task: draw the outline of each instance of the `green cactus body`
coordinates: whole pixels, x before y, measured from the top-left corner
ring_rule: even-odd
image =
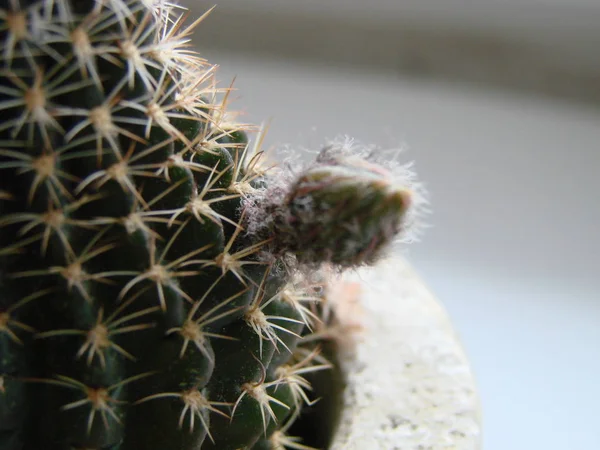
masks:
[[[291,258],[302,262],[303,248],[311,250],[311,259],[346,267],[372,261],[371,255],[385,242],[375,241],[383,226],[386,238],[397,232],[407,205],[407,192],[390,188],[385,175],[367,165],[338,163],[303,173],[280,205],[266,202],[261,214],[281,215],[284,207],[289,221],[266,220],[263,228],[248,232],[260,215],[256,199],[269,198],[270,175],[259,166],[260,152],[252,153],[247,134],[252,128],[227,122],[225,104],[216,100],[221,91],[212,84],[214,69],[186,47],[191,27],[184,28],[178,7],[159,2],[120,0],[3,0],[0,4],[0,238],[0,450],[60,450],[79,449],[130,450],[265,449],[300,448],[297,439],[287,437],[284,427],[299,415],[311,385],[299,374],[327,369],[329,365],[301,357],[298,348],[315,348],[315,339],[302,343],[319,317],[309,305],[319,299]],[[345,226],[331,216],[320,224],[297,211],[307,198],[320,205],[312,213],[325,214],[327,204],[339,207],[357,227],[336,239]]]

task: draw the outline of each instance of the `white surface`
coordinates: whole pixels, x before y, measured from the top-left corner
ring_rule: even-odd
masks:
[[[342,292],[334,292],[326,298],[339,301],[340,323],[351,327],[359,323],[363,330],[350,358],[341,358],[341,367],[346,375],[347,385],[343,397],[344,406],[339,428],[330,450],[413,450],[424,449],[447,450],[481,450],[481,421],[479,400],[470,366],[445,311],[409,265],[399,257],[381,261],[376,269],[369,268],[348,279],[358,283],[341,286]],[[354,286],[360,286],[355,304],[352,294]],[[342,334],[346,340],[349,332]]]
[[[257,122],[273,117],[267,144],[293,142],[317,148],[325,138],[347,133],[366,142],[389,146],[404,142],[411,144],[406,159],[415,159],[420,177],[428,182],[434,214],[428,219],[433,227],[426,234],[422,243],[410,247],[409,258],[449,310],[474,367],[482,395],[485,450],[555,450],[600,448],[600,412],[600,281],[597,276],[600,265],[600,203],[600,111],[509,94],[441,84],[424,84],[378,75],[292,65],[289,61],[274,63],[222,57],[210,59],[222,65],[220,78],[224,84],[238,74],[235,106],[250,112],[242,119]]]

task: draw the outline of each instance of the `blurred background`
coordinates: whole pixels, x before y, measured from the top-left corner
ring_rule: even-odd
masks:
[[[404,160],[412,161],[430,193],[432,213],[422,242],[405,249],[406,255],[448,310],[469,355],[479,386],[483,406],[485,450],[535,450],[600,449],[600,102],[600,2],[593,0],[222,0],[195,33],[195,45],[203,56],[220,65],[220,83],[227,86],[236,75],[233,108],[244,111],[242,120],[256,123],[272,120],[265,147],[293,144],[317,150],[327,139],[346,134],[371,145],[405,148]],[[213,6],[213,1],[183,0],[196,16]]]

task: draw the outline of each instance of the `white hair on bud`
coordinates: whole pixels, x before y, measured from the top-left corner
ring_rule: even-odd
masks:
[[[397,246],[418,241],[425,227],[424,218],[428,213],[428,195],[422,183],[417,180],[413,162],[399,162],[400,156],[403,152],[402,148],[383,149],[374,145],[366,145],[349,136],[346,135],[327,141],[321,149],[316,150],[294,147],[288,145],[280,147],[276,152],[277,160],[281,161],[276,168],[267,175],[266,187],[258,189],[247,197],[243,204],[246,214],[246,234],[251,235],[264,236],[265,232],[274,229],[274,220],[283,218],[287,210],[281,207],[293,185],[304,171],[326,164],[335,164],[335,160],[346,161],[353,160],[369,162],[382,168],[389,180],[393,188],[409,192],[410,204],[403,218],[402,229],[391,241],[388,251],[395,251]],[[311,204],[304,205],[310,212]]]
[[[406,149],[400,147],[390,148],[382,148],[375,145],[364,144],[347,135],[343,135],[327,142],[326,147],[321,151],[317,160],[325,160],[341,156],[346,157],[357,157],[378,165],[389,171],[393,185],[399,189],[410,190],[411,204],[404,217],[404,230],[394,239],[394,244],[403,244],[418,242],[424,230],[427,226],[424,219],[430,213],[428,200],[429,195],[425,187],[418,179],[414,167],[414,162],[400,162],[399,159]]]

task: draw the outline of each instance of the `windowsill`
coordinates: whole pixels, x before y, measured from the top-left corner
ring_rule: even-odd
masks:
[[[539,15],[531,8],[505,8],[496,16],[485,15],[483,10],[463,14],[417,11],[402,17],[391,16],[385,21],[374,13],[361,19],[351,15],[316,15],[283,8],[234,8],[226,1],[224,6],[219,6],[199,28],[197,34],[200,49],[217,49],[246,55],[253,54],[326,63],[330,65],[361,67],[413,77],[482,83],[585,102],[600,103],[600,60],[597,53],[600,43],[600,8],[538,8]],[[198,14],[209,7],[204,1],[194,6],[193,13]]]

